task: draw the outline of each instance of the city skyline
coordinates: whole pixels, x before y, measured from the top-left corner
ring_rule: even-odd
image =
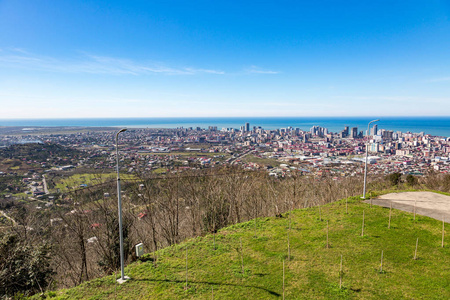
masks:
[[[326,1],[315,2],[239,3],[233,1],[224,3],[170,1],[166,3],[146,2],[80,2],[70,1],[32,3],[7,0],[0,2],[0,101],[2,107],[0,119],[29,118],[164,117],[340,116],[376,115],[381,116],[448,116],[450,111],[449,56],[450,4],[444,1],[380,2],[367,4],[352,0],[345,6]]]

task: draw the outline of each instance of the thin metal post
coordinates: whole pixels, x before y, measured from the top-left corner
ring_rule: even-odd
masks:
[[[123,244],[122,213],[121,192],[120,182],[119,161],[118,141],[118,137],[120,133],[125,131],[128,129],[122,129],[116,133],[116,158],[117,164],[116,162],[117,176],[117,183],[118,205],[119,226],[120,248],[120,255],[121,273],[121,277],[119,282],[121,283],[127,280],[129,278],[125,278],[124,271],[124,249]]]
[[[371,123],[379,121],[379,119],[375,120],[373,120],[368,123],[367,135],[366,148],[365,163],[364,180],[363,196],[362,199],[365,199],[366,195],[366,188],[367,174],[367,170],[368,152],[368,147],[369,137],[370,131],[369,133],[370,125]]]

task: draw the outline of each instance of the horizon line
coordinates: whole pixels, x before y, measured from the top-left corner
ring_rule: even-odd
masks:
[[[388,115],[384,116],[378,115],[368,115],[354,116],[356,115],[339,116],[315,115],[313,116],[214,116],[210,117],[204,116],[185,116],[151,117],[56,117],[34,118],[25,117],[13,118],[0,118],[0,121],[23,120],[65,120],[98,119],[181,119],[185,118],[187,119],[191,118],[200,119],[214,119],[225,118],[230,119],[232,118],[237,119],[250,118],[248,119],[261,118],[375,118],[373,117],[382,118],[450,118],[450,115],[407,115],[409,116],[401,115]]]

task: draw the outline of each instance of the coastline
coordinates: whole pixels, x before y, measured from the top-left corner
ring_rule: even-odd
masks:
[[[19,127],[40,128],[44,127],[79,128],[114,128],[118,127],[137,128],[181,128],[198,127],[207,129],[210,126],[217,126],[218,130],[225,128],[238,128],[248,122],[251,128],[254,126],[270,130],[290,127],[299,128],[305,131],[309,131],[312,126],[320,126],[326,128],[331,132],[340,132],[345,126],[354,127],[358,127],[359,131],[366,131],[368,121],[379,117],[319,117],[242,117],[194,118],[190,117],[182,118],[102,118],[58,119],[0,119],[0,127]],[[380,121],[377,124],[379,129],[406,132],[429,134],[435,136],[450,137],[450,116],[446,117],[439,116],[431,117],[401,117],[380,117]]]

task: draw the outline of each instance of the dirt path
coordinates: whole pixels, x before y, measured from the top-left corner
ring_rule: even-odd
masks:
[[[448,196],[431,192],[404,192],[402,193],[392,193],[380,196],[376,199],[372,199],[372,204],[385,207],[389,207],[391,202],[393,208],[409,212],[414,212],[414,206],[416,203],[416,214],[430,217],[441,221],[445,217],[445,223],[450,223],[450,196]],[[364,202],[370,203],[370,199]]]
[[[43,183],[44,191],[45,194],[49,194],[47,183],[44,175],[43,174],[42,179]]]
[[[4,211],[0,210],[0,215],[1,215],[8,219],[12,222],[14,226],[17,225],[16,221],[7,215]]]

